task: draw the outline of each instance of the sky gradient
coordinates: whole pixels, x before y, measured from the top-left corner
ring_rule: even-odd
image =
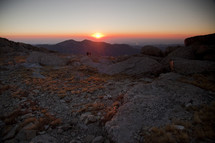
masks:
[[[0,37],[5,37],[16,41],[20,41],[32,44],[41,43],[56,43],[68,39],[82,40],[85,39],[92,39],[91,35],[96,32],[104,33],[105,37],[98,40],[117,43],[128,42],[135,43],[151,41],[156,40],[161,43],[168,39],[169,41],[180,42],[186,37],[196,35],[215,33],[215,0],[0,0]]]

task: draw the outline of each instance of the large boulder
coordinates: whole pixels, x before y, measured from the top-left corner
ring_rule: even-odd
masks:
[[[124,104],[119,108],[117,113],[110,121],[105,124],[105,127],[109,136],[114,142],[119,143],[133,143],[140,142],[136,139],[138,132],[142,129],[149,129],[154,126],[159,127],[170,123],[172,118],[182,119],[185,118],[190,118],[192,113],[186,111],[186,109],[181,106],[186,105],[191,101],[193,102],[193,105],[199,105],[210,102],[208,97],[207,99],[208,92],[202,89],[189,84],[179,82],[179,80],[182,76],[175,73],[168,73],[163,75],[157,80],[149,84],[140,83],[136,85],[128,91],[124,98]]]
[[[143,54],[153,56],[163,56],[163,54],[161,50],[161,49],[158,48],[153,46],[148,45],[143,47],[142,46],[141,53]]]
[[[192,37],[186,38],[184,42],[185,46],[198,45],[215,45],[215,33],[213,34],[205,35]]]
[[[160,62],[166,67],[164,68],[168,69],[170,59],[179,58],[195,60],[210,60],[215,61],[215,34],[209,34],[211,35],[207,35],[192,37],[188,38],[184,40],[185,45],[186,47],[177,48],[177,49],[170,53]]]
[[[182,47],[177,49],[172,52],[161,61],[161,62],[164,66],[167,70],[169,67],[169,62],[171,59],[178,58],[191,59],[195,59],[195,56],[193,48],[191,46],[189,47]]]
[[[202,60],[206,60],[215,61],[215,45],[200,45],[198,46],[194,46],[195,50],[195,53],[196,59]]]
[[[31,53],[27,59],[27,62],[30,63],[34,63],[47,66],[64,66],[68,63],[68,59],[62,58],[54,54],[50,53],[35,52],[31,52]]]
[[[192,60],[184,59],[180,58],[176,58],[175,60],[174,58],[174,68],[176,72],[183,74],[191,74],[198,73],[211,72],[215,72],[215,62],[209,61]]]
[[[124,61],[114,64],[109,65],[102,68],[98,69],[101,73],[103,73],[111,75],[123,73],[123,74],[134,75],[142,74],[147,75],[157,75],[161,73],[163,69],[163,68],[161,64],[155,60],[147,57],[132,57]]]
[[[169,46],[165,49],[164,54],[166,56],[172,52],[179,48],[182,48],[182,46]]]
[[[207,35],[192,37],[185,39],[184,43],[185,43],[186,46],[190,46],[193,47],[194,52],[195,56],[196,59],[201,60],[210,60],[215,61],[215,34],[209,34],[211,35]]]

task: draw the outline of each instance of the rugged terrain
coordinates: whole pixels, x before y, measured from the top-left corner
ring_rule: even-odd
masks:
[[[161,50],[154,48],[151,50],[148,46],[142,49],[142,54],[130,56],[108,57],[103,56],[65,55],[21,43],[17,43],[1,38],[1,58],[0,67],[1,71],[0,82],[0,126],[1,130],[0,135],[0,142],[11,143],[25,142],[40,143],[42,142],[47,143],[55,142],[68,143],[136,143],[140,142],[153,143],[210,143],[215,142],[215,104],[214,100],[215,94],[215,62],[211,57],[214,53],[214,43],[200,43],[193,45],[191,39],[188,46],[184,47],[168,48],[166,52],[161,54]],[[169,68],[169,59],[174,59],[175,69],[172,73]]]

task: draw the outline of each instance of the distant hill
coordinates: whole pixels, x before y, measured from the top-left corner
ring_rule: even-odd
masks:
[[[53,45],[44,44],[42,45],[36,45],[39,47],[48,48],[46,49],[57,51],[61,53],[76,54],[86,54],[86,52],[90,52],[94,55],[109,56],[114,56],[127,55],[131,55],[140,53],[140,49],[137,49],[130,46],[126,44],[111,44],[103,42],[96,42],[88,40],[79,41],[71,40],[66,40],[68,41],[61,42],[57,44]]]
[[[39,48],[35,46],[29,45],[31,44],[26,44],[24,43],[11,41],[5,38],[0,37],[0,55],[9,54],[20,53],[25,54],[23,53],[28,53],[33,51],[44,52],[54,52],[56,51],[52,51],[45,49],[47,48]]]

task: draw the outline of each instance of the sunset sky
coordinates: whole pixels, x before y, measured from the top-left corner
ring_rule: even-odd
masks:
[[[183,39],[189,36],[213,33],[215,33],[215,0],[0,0],[0,37],[5,37],[16,41],[20,41],[32,44],[47,43],[55,43],[70,39],[81,40],[86,39],[97,40],[91,37],[92,34],[99,32],[105,36],[96,41],[105,41],[115,43],[120,43],[125,42],[134,44],[138,44],[144,42],[155,42],[159,43],[183,42]]]

